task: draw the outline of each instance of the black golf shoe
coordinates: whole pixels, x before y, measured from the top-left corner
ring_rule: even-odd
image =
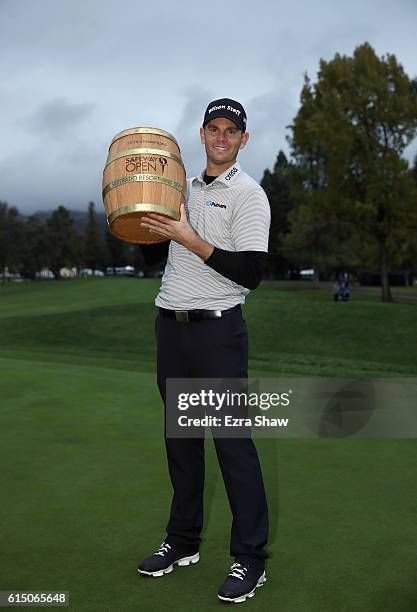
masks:
[[[255,594],[256,588],[262,586],[266,581],[266,574],[263,568],[252,566],[248,563],[244,562],[236,562],[231,566],[231,570],[223,584],[220,588],[218,594],[218,598],[225,602],[229,602],[240,603],[246,601],[247,598],[252,598]]]
[[[179,566],[185,566],[199,562],[199,552],[191,551],[185,551],[164,541],[156,552],[152,555],[144,560],[138,567],[138,572],[143,575],[158,577],[162,576],[171,572],[176,564]]]

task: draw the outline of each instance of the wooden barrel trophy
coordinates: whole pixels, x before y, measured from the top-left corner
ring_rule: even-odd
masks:
[[[141,219],[146,212],[154,212],[179,220],[180,205],[184,202],[186,190],[186,175],[178,144],[174,137],[164,130],[148,127],[136,127],[118,133],[112,140],[103,174],[103,200],[110,232],[118,238],[131,243],[148,244],[162,242],[167,238],[150,232],[139,224]]]

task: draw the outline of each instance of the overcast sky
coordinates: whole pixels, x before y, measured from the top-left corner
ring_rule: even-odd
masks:
[[[182,155],[189,177],[204,168],[204,151],[199,142],[198,132],[207,103],[215,98],[228,97],[239,100],[247,110],[250,141],[239,159],[245,170],[259,181],[266,167],[272,167],[279,149],[288,152],[286,128],[297,112],[304,71],[315,81],[320,58],[331,60],[337,52],[351,56],[355,48],[367,40],[380,56],[393,52],[410,77],[417,76],[417,48],[416,44],[417,0],[285,0],[205,0],[159,0],[118,2],[106,0],[0,0],[0,78],[0,197],[24,213],[63,205],[73,209],[86,209],[89,199],[97,202],[97,210],[102,210],[101,177],[110,141],[117,132],[131,127],[149,125],[171,131],[180,143]],[[414,143],[406,154],[410,160],[417,148]]]

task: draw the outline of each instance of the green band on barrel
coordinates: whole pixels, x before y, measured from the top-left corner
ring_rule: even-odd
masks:
[[[176,189],[185,195],[186,193],[186,188],[176,181],[156,174],[134,174],[121,177],[112,181],[105,186],[102,193],[103,199],[108,192],[113,189],[119,186],[132,182],[156,182],[161,183],[167,185]]]

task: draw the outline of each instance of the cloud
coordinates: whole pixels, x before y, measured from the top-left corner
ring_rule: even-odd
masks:
[[[52,137],[59,137],[69,132],[74,133],[78,128],[92,113],[95,107],[94,103],[75,104],[69,102],[63,97],[53,99],[43,104],[24,122],[28,128],[37,133],[45,133]]]
[[[386,0],[321,1],[320,5],[306,0],[285,3],[281,0],[241,0],[238,19],[222,0],[211,0],[209,13],[202,0],[182,0],[181,5],[163,0],[140,5],[131,2],[120,20],[114,11],[114,3],[109,0],[58,2],[54,0],[0,0],[2,37],[0,98],[2,102],[0,152],[0,197],[28,212],[40,206],[50,208],[60,203],[76,208],[84,208],[88,200],[101,201],[100,178],[111,139],[118,131],[141,125],[156,126],[173,133],[178,140],[188,175],[195,175],[203,168],[205,158],[198,134],[206,104],[215,98],[228,97],[241,101],[248,113],[248,130],[251,135],[248,145],[238,157],[246,171],[259,181],[266,167],[272,167],[279,149],[288,152],[286,127],[297,113],[304,71],[315,81],[320,58],[331,59],[337,51],[351,55],[356,45],[367,39],[379,55],[393,52],[411,77],[417,73],[417,57],[415,53],[415,2],[406,0],[396,5]]]
[[[204,148],[200,141],[199,133],[199,129],[202,124],[204,112],[208,103],[212,98],[208,90],[202,87],[197,86],[193,88],[186,89],[184,93],[184,103],[182,114],[178,122],[177,131],[177,138],[179,142],[182,156],[188,177],[194,176],[200,173],[203,168],[205,160],[204,153]]]

